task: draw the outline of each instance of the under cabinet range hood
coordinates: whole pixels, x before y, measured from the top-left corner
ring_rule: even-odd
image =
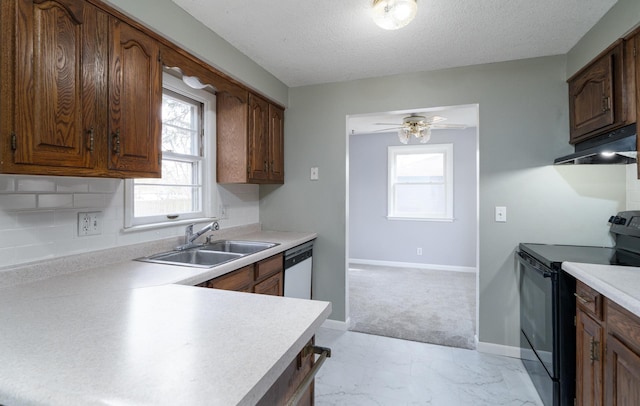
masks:
[[[636,124],[634,123],[605,134],[590,139],[579,143],[575,144],[575,153],[555,159],[554,164],[627,164],[636,163],[637,159],[637,135]]]

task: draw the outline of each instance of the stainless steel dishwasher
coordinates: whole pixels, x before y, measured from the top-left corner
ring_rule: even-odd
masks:
[[[312,263],[313,241],[310,241],[285,251],[284,256],[284,296],[305,299],[311,299]]]

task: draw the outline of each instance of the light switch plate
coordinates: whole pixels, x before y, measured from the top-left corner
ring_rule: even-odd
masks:
[[[319,178],[319,168],[317,167],[312,167],[310,173],[310,179],[313,180],[318,180]]]
[[[495,209],[495,221],[498,222],[506,222],[507,220],[507,216],[506,207],[502,206],[496,206]]]

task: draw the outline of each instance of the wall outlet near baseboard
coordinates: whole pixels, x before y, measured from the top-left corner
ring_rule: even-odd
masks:
[[[78,212],[78,236],[82,236],[99,235],[102,233],[102,220],[101,216],[102,212]]]
[[[418,247],[420,248],[417,248],[417,255],[420,256],[422,255],[422,248]]]

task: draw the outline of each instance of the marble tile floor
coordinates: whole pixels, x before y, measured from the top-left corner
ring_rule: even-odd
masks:
[[[541,406],[542,403],[521,362],[517,359],[480,353],[476,351],[403,340],[348,331],[343,331],[321,328],[316,336],[316,345],[325,346],[332,348],[332,357],[327,360],[316,376],[316,387],[315,404],[319,406],[340,405],[356,406],[399,405],[472,406],[521,405]]]

